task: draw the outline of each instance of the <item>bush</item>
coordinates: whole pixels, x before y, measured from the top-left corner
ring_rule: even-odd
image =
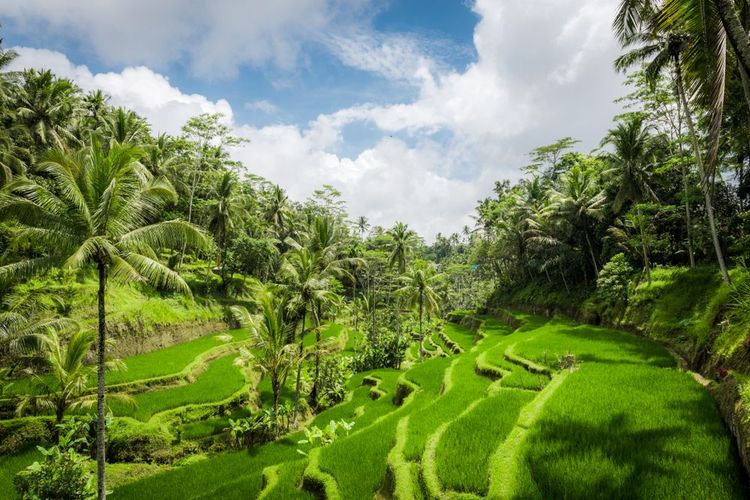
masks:
[[[596,296],[607,305],[612,306],[624,305],[627,301],[629,283],[634,271],[632,267],[627,260],[624,254],[620,253],[612,257],[610,261],[605,264],[602,269],[597,280]]]
[[[38,446],[39,451],[45,456],[43,462],[35,462],[15,476],[15,486],[23,499],[34,500],[52,499],[61,500],[82,500],[96,497],[93,476],[90,472],[84,456],[78,454],[74,448],[78,443],[78,439],[74,439],[74,430],[67,435],[61,436],[59,445],[46,449]]]
[[[24,418],[5,421],[0,427],[0,455],[13,454],[31,445],[50,442],[52,438],[52,431],[53,423],[51,419],[31,418]]]
[[[354,356],[352,364],[355,371],[366,371],[381,368],[399,368],[405,356],[406,351],[411,341],[404,335],[400,335],[381,327],[379,334],[366,338],[363,348]]]
[[[120,418],[114,423],[109,431],[108,458],[113,461],[132,462],[151,462],[161,459],[173,440],[172,436],[163,425],[147,423],[142,423],[130,418]]]
[[[320,383],[320,397],[318,403],[318,409],[321,410],[332,406],[342,401],[346,395],[347,391],[346,385],[348,380],[351,376],[351,358],[347,357],[329,357],[323,359],[320,368],[319,385]]]

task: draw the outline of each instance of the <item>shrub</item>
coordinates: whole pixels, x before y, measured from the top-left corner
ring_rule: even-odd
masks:
[[[30,418],[11,420],[3,423],[0,427],[0,455],[13,454],[33,444],[47,443],[51,441],[52,437],[52,428],[53,424],[51,419]]]
[[[610,261],[605,264],[599,274],[597,281],[596,296],[606,304],[611,306],[615,306],[623,304],[627,301],[629,283],[634,271],[632,267],[627,260],[624,254],[620,253],[613,256]]]
[[[17,474],[15,478],[15,486],[23,499],[34,500],[50,499],[65,500],[82,500],[96,497],[93,478],[86,463],[86,458],[75,451],[75,447],[79,442],[80,438],[74,438],[75,428],[66,435],[61,436],[59,445],[46,449],[42,447],[37,447],[44,456],[43,462],[35,462],[24,470]]]
[[[572,353],[569,352],[557,358],[559,368],[562,370],[567,369],[572,370],[576,368],[578,364],[576,358],[576,356]]]
[[[142,423],[130,418],[117,419],[109,431],[108,456],[112,461],[133,462],[154,462],[168,449],[173,438],[163,425],[147,423]]]
[[[347,357],[327,357],[321,363],[319,380],[320,388],[320,396],[317,408],[321,410],[332,406],[342,401],[346,395],[347,391],[346,383],[351,376],[351,358]]]
[[[403,360],[410,341],[405,335],[399,335],[389,330],[383,328],[379,330],[379,334],[366,339],[363,348],[354,356],[352,365],[355,371],[364,371],[381,368],[398,368]]]

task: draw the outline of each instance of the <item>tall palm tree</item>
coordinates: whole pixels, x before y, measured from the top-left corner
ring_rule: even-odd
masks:
[[[124,143],[141,144],[148,137],[149,125],[144,119],[138,116],[135,112],[118,107],[106,117],[105,124],[108,135],[114,140],[120,143]]]
[[[69,80],[56,78],[50,70],[42,70],[28,69],[23,74],[23,81],[16,109],[18,116],[31,132],[33,138],[37,146],[54,146],[58,148],[64,148],[67,143],[76,141],[68,127],[71,118],[77,105],[76,97],[78,90]]]
[[[561,177],[559,187],[550,191],[550,203],[548,211],[551,216],[557,215],[565,217],[572,221],[583,233],[591,260],[595,275],[598,276],[599,267],[589,233],[593,222],[602,218],[606,197],[605,193],[600,187],[594,172],[579,165],[575,165]]]
[[[244,307],[234,306],[231,310],[239,322],[249,330],[251,339],[251,344],[254,354],[244,350],[241,359],[250,359],[266,373],[270,380],[273,394],[273,409],[275,414],[278,410],[281,390],[285,384],[291,369],[296,363],[295,343],[290,343],[289,339],[294,335],[295,323],[290,316],[288,301],[283,294],[278,293],[270,287],[259,287],[255,294],[255,302],[259,309],[259,314],[251,315]]]
[[[47,154],[40,167],[52,180],[52,189],[25,179],[14,181],[0,199],[0,211],[6,218],[15,220],[20,226],[19,238],[30,243],[36,250],[47,250],[47,254],[0,267],[0,278],[25,277],[57,265],[72,269],[78,269],[94,265],[98,274],[98,325],[97,358],[98,371],[97,404],[98,409],[97,442],[98,496],[103,499],[106,493],[104,476],[105,454],[104,413],[105,409],[106,285],[109,278],[122,282],[148,282],[164,287],[171,287],[190,295],[189,287],[181,277],[158,260],[156,251],[162,248],[175,247],[184,243],[199,248],[207,247],[207,236],[193,225],[179,220],[156,222],[165,204],[176,200],[176,193],[166,179],[152,177],[138,161],[143,151],[132,145],[113,142],[107,150],[98,139],[92,138],[91,143],[70,154],[58,148]]]
[[[413,253],[416,242],[417,235],[414,231],[408,228],[408,225],[398,221],[388,232],[392,239],[391,250],[389,258],[389,266],[396,266],[399,272],[403,274],[406,270],[408,258]]]
[[[288,287],[291,294],[290,306],[301,314],[301,325],[298,337],[299,351],[299,357],[302,358],[304,350],[304,337],[307,332],[307,322],[311,317],[316,331],[316,340],[319,345],[320,335],[321,313],[324,305],[333,302],[337,296],[331,290],[330,275],[326,268],[321,261],[320,254],[313,252],[308,248],[302,247],[293,250],[287,254],[282,265],[282,272],[289,283]],[[296,428],[299,409],[299,401],[301,385],[301,361],[297,367],[294,409],[294,427]]]
[[[725,282],[730,281],[718,235],[713,207],[713,188],[723,111],[726,68],[726,34],[710,0],[622,0],[613,25],[616,33],[624,47],[636,47],[617,59],[615,65],[618,70],[624,70],[637,63],[648,61],[645,74],[652,81],[671,64],[674,71],[673,76],[678,105],[678,114],[682,110],[687,125],[697,169],[702,178],[701,186],[704,196],[707,217],[717,260]],[[710,104],[709,113],[708,155],[705,161],[691,111],[688,93],[701,95]],[[688,203],[687,173],[683,170],[683,186],[686,202],[686,223],[690,232],[690,215]],[[746,96],[750,104],[750,92],[747,74],[742,72]],[[692,248],[689,249],[692,265]],[[688,243],[692,245],[689,234]]]
[[[438,312],[440,308],[438,295],[433,287],[443,276],[437,273],[433,265],[422,265],[409,268],[407,272],[399,278],[402,285],[396,293],[404,298],[404,302],[406,306],[412,309],[416,309],[418,314],[419,330],[420,338],[423,334],[423,317],[425,313],[429,314],[433,314]]]
[[[226,287],[226,254],[229,247],[229,240],[240,217],[241,209],[236,195],[237,183],[234,173],[224,170],[217,187],[215,197],[210,203],[209,208],[208,229],[212,234],[219,249],[219,254],[217,258],[217,263],[220,267],[222,286]]]
[[[614,146],[614,152],[607,155],[619,188],[612,203],[614,213],[620,212],[625,201],[630,201],[636,205],[636,211],[638,220],[644,219],[639,204],[644,201],[651,200],[657,201],[657,197],[650,185],[650,170],[656,158],[657,151],[660,146],[655,138],[651,135],[642,115],[632,115],[609,132],[602,143]],[[646,236],[644,232],[645,224],[636,224],[641,231],[641,250],[648,283],[651,284],[651,269]]]
[[[360,239],[364,240],[364,236],[370,228],[370,224],[366,216],[359,216],[355,224],[360,236]]]

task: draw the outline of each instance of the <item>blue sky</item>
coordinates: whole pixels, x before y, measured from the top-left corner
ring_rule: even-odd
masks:
[[[437,232],[450,233],[469,223],[476,201],[490,193],[495,179],[519,177],[527,150],[569,134],[582,139],[584,148],[593,147],[606,130],[616,109],[611,101],[623,92],[620,77],[612,72],[611,62],[618,50],[609,30],[615,0],[466,0],[277,0],[273,3],[241,0],[114,0],[93,6],[84,0],[6,0],[0,19],[5,45],[18,48],[18,67],[49,67],[88,90],[99,87],[111,95],[114,104],[131,107],[152,121],[156,130],[177,133],[185,118],[200,112],[223,112],[236,132],[252,142],[232,153],[250,170],[284,186],[294,198],[301,199],[326,182],[341,190],[353,216],[364,215],[384,227],[404,219],[430,239]]]

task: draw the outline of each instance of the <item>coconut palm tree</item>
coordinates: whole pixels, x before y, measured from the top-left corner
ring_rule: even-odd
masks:
[[[335,301],[336,295],[331,289],[330,274],[327,267],[324,267],[320,254],[303,247],[294,249],[288,253],[282,264],[282,272],[288,284],[288,288],[291,295],[290,306],[301,315],[301,325],[298,337],[299,351],[299,357],[303,358],[304,348],[304,337],[308,330],[307,323],[311,317],[316,333],[316,344],[320,342],[320,335],[321,313],[325,305]],[[299,409],[299,401],[301,385],[301,362],[297,367],[294,409],[294,427],[296,428]]]
[[[53,146],[63,149],[68,142],[78,142],[68,128],[70,120],[77,105],[77,89],[69,80],[56,78],[50,70],[42,70],[28,69],[23,74],[23,81],[16,108],[17,115],[30,131],[37,146]]]
[[[399,278],[402,286],[395,292],[404,299],[404,304],[409,308],[417,310],[419,326],[419,333],[421,338],[423,334],[423,317],[425,313],[430,314],[435,314],[440,310],[438,293],[433,288],[438,281],[442,279],[442,275],[437,273],[433,265],[417,265],[409,268],[407,272]]]
[[[252,360],[269,378],[272,389],[274,414],[278,411],[281,389],[285,384],[291,369],[296,363],[295,343],[290,343],[288,339],[293,338],[296,323],[290,316],[290,310],[287,298],[270,287],[263,286],[256,288],[255,302],[259,309],[259,314],[252,315],[243,307],[236,306],[231,308],[236,319],[249,330],[253,352],[243,350],[240,360]]]
[[[229,171],[224,171],[217,186],[215,196],[208,207],[208,228],[220,250],[217,256],[217,263],[221,270],[222,287],[226,287],[226,254],[229,247],[229,239],[232,234],[241,214],[241,207],[236,195],[237,183],[235,175]]]
[[[549,192],[550,204],[547,211],[550,216],[559,216],[566,217],[576,225],[583,234],[585,239],[595,275],[598,276],[599,267],[589,233],[593,222],[603,217],[603,210],[606,199],[605,193],[600,187],[594,172],[579,165],[575,165],[561,177],[559,187]]]
[[[650,134],[649,127],[645,125],[643,115],[631,115],[628,119],[618,124],[616,128],[610,130],[602,143],[612,145],[615,151],[606,155],[612,167],[611,172],[615,174],[616,182],[619,188],[612,203],[612,209],[616,214],[621,211],[624,202],[629,201],[636,205],[636,214],[639,221],[644,218],[639,204],[645,201],[657,201],[657,197],[650,185],[650,169],[653,165],[657,152],[660,147],[655,137]],[[651,283],[651,269],[646,235],[643,232],[646,224],[640,223],[635,225],[642,231],[640,240],[642,244],[641,252],[648,283]]]
[[[726,34],[710,0],[667,0],[663,3],[652,0],[622,0],[614,24],[615,31],[623,46],[634,48],[616,60],[615,67],[622,71],[635,64],[647,61],[646,75],[653,82],[671,63],[678,105],[678,115],[682,110],[687,125],[697,169],[702,178],[701,186],[704,196],[707,218],[718,263],[725,283],[730,281],[718,235],[713,207],[713,181],[715,173],[723,111],[726,70]],[[694,122],[688,94],[700,94],[710,103],[709,114],[708,155],[705,161]],[[690,213],[688,203],[687,172],[683,169],[683,186],[686,202],[686,223],[690,232]],[[750,79],[745,71],[741,71],[746,98],[750,105]],[[691,237],[688,233],[689,252],[692,266],[693,258]]]
[[[85,364],[86,357],[95,341],[95,333],[87,330],[74,332],[67,343],[64,343],[56,331],[52,330],[38,336],[50,374],[34,376],[32,393],[22,398],[16,409],[16,413],[21,416],[27,413],[43,410],[53,410],[57,424],[61,424],[65,413],[68,409],[90,408],[96,404],[96,395],[87,392],[88,381],[94,374],[94,369]]]
[[[358,216],[357,220],[355,225],[360,235],[360,239],[364,241],[364,236],[370,228],[370,224],[366,216]]]
[[[408,225],[398,221],[388,232],[392,239],[391,250],[389,258],[389,265],[397,267],[399,273],[403,274],[406,270],[408,258],[413,252],[417,237],[416,233],[408,228]]]
[[[145,120],[132,111],[118,107],[106,117],[105,124],[107,131],[107,135],[119,143],[126,143],[139,144],[143,143],[148,136],[149,126]]]
[[[138,161],[143,151],[135,146],[113,142],[107,150],[98,139],[92,137],[90,144],[70,154],[56,148],[45,156],[39,167],[52,179],[52,189],[23,178],[11,183],[0,200],[0,211],[5,217],[16,221],[20,227],[19,239],[27,242],[38,251],[47,250],[47,255],[31,258],[0,267],[0,279],[13,277],[23,278],[57,265],[72,269],[94,266],[98,274],[98,329],[97,352],[98,377],[97,396],[98,415],[97,436],[98,498],[105,497],[104,469],[105,459],[104,411],[105,407],[106,285],[110,278],[120,282],[149,282],[162,287],[170,287],[190,295],[189,287],[181,277],[158,260],[156,250],[169,247],[175,248],[183,243],[196,248],[206,248],[208,241],[207,236],[195,226],[180,220],[156,222],[165,204],[176,201],[176,193],[166,179],[152,177]]]

